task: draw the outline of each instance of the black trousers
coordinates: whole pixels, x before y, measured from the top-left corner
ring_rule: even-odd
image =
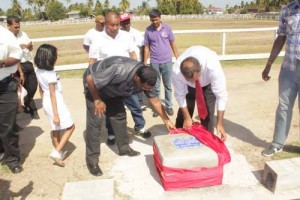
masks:
[[[202,88],[208,112],[208,116],[204,120],[200,118],[202,124],[206,129],[212,133],[214,133],[214,118],[215,106],[216,98],[212,91],[211,86],[210,84]],[[193,115],[195,106],[195,95],[196,89],[192,87],[188,86],[188,94],[186,95],[187,107],[188,111],[192,118]],[[183,114],[180,108],[179,109],[177,115],[176,122],[176,126],[177,128],[181,128],[183,127],[184,117],[183,119]]]
[[[37,110],[36,105],[33,99],[34,96],[36,92],[38,83],[37,84],[37,79],[33,66],[34,65],[30,62],[24,62],[26,63],[21,63],[22,71],[23,71],[25,80],[24,87],[27,91],[28,94],[27,95],[24,100],[24,105],[29,108],[31,112]]]
[[[12,166],[19,163],[20,157],[20,152],[18,142],[19,136],[17,130],[16,123],[17,109],[18,105],[17,86],[17,82],[15,78],[12,77],[8,77],[1,81],[0,82],[0,152],[5,154],[5,160],[6,164]]]
[[[101,127],[103,124],[104,117],[95,116],[94,103],[93,99],[90,93],[87,90],[85,95],[86,101],[86,109],[87,107],[86,114],[86,136],[85,140],[86,144],[86,162],[90,164],[95,164],[99,162],[100,150],[100,143]],[[106,104],[106,116],[111,123],[111,127],[114,133],[115,133],[115,137],[119,152],[123,152],[128,150],[129,146],[129,137],[127,133],[127,126],[126,113],[123,102],[123,98],[119,97],[111,98],[103,100]]]

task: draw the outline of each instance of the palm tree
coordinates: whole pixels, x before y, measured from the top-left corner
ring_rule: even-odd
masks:
[[[12,10],[15,16],[16,15],[19,17],[21,17],[22,9],[20,4],[18,0],[11,0],[12,4]]]
[[[129,0],[121,0],[119,4],[119,6],[123,13],[129,8],[130,8],[130,4]]]

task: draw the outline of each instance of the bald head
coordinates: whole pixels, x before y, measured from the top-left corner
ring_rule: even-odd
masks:
[[[115,12],[108,12],[105,16],[105,30],[107,34],[113,38],[115,38],[118,33],[120,25],[120,20],[119,15]]]
[[[201,69],[199,61],[194,57],[188,57],[184,59],[181,64],[180,67],[181,72],[186,79],[193,79],[194,77],[194,73],[200,73],[201,71]]]

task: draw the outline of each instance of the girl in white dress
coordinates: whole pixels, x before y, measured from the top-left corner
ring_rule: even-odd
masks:
[[[64,102],[62,92],[62,86],[61,81],[58,74],[54,70],[54,66],[57,59],[57,48],[51,45],[47,44],[42,44],[37,50],[34,60],[34,62],[37,67],[36,73],[39,84],[40,91],[43,104],[44,111],[48,118],[52,131],[52,141],[55,149],[51,152],[50,157],[54,160],[56,164],[63,167],[65,162],[63,162],[64,156],[62,150],[65,145],[73,132],[75,128],[75,126],[70,113],[67,107]],[[61,136],[60,131],[65,129],[65,133]]]

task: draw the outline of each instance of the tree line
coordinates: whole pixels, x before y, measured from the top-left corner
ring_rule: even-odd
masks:
[[[87,17],[93,15],[104,15],[107,11],[124,12],[128,12],[130,7],[130,0],[120,0],[118,6],[110,6],[110,0],[106,0],[102,3],[98,0],[86,0],[86,3],[76,3],[70,4],[71,0],[64,0],[65,4],[57,0],[26,0],[26,2],[29,6],[29,8],[23,8],[18,0],[11,0],[11,7],[5,11],[0,8],[0,15],[4,15],[8,16],[13,15],[20,17],[24,21],[47,20],[55,21],[67,18],[67,13],[71,11],[79,11],[80,16]],[[202,14],[207,12],[206,8],[201,4],[201,0],[156,0],[157,5],[156,8],[160,10],[165,15],[188,14]],[[281,5],[285,5],[292,0],[256,0],[249,3],[242,1],[240,5],[236,5],[232,7],[226,6],[225,13],[236,13],[237,11],[242,14],[249,12],[250,9],[256,9],[260,12],[280,11]],[[150,0],[145,0],[141,2],[141,5],[131,10],[140,15],[148,15],[151,8],[149,4]]]

